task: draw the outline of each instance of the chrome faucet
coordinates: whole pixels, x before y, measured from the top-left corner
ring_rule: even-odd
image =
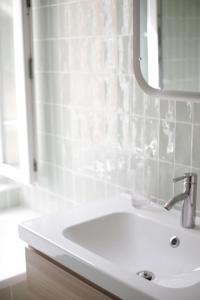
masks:
[[[181,201],[183,201],[182,211],[181,218],[181,223],[184,228],[193,228],[195,225],[196,205],[197,184],[197,174],[193,173],[185,173],[185,175],[180,177],[175,178],[174,177],[173,182],[178,182],[182,180],[184,180],[184,192],[174,197],[165,203],[164,208],[168,210],[169,210],[177,203]]]

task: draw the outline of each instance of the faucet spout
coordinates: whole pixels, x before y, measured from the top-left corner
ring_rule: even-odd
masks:
[[[175,204],[182,201],[186,199],[186,198],[190,195],[186,192],[183,193],[178,195],[174,197],[165,203],[164,207],[166,210],[170,210]]]
[[[181,223],[184,228],[193,228],[195,225],[196,204],[197,184],[197,174],[193,173],[185,173],[185,175],[177,178],[174,178],[173,181],[176,182],[183,180],[184,180],[184,192],[174,197],[168,201],[164,204],[164,209],[169,210],[177,203],[181,201],[183,201],[181,217]]]

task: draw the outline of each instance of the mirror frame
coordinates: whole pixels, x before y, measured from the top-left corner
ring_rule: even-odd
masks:
[[[141,70],[140,61],[140,0],[133,0],[133,71],[137,82],[143,91],[150,96],[154,97],[155,98],[160,98],[168,100],[169,99],[187,101],[200,101],[200,92],[178,91],[169,90],[157,89],[152,87],[148,84],[144,78]]]

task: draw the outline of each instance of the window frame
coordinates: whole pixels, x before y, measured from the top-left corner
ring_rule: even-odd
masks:
[[[13,166],[3,162],[3,158],[2,145],[3,141],[2,130],[2,123],[0,118],[0,136],[1,140],[0,151],[0,175],[4,176],[24,184],[29,184],[35,181],[36,166],[35,153],[35,128],[34,124],[33,83],[32,77],[30,71],[32,57],[32,48],[31,46],[32,36],[30,16],[30,7],[28,7],[28,1],[18,0],[13,0],[13,23],[15,70],[17,70],[15,78],[17,110],[17,124],[19,152],[19,167]]]

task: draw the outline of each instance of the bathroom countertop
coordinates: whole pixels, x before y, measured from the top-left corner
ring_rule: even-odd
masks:
[[[169,248],[169,236],[178,234],[182,241],[186,239],[188,243],[181,242],[180,252],[183,246],[187,248],[192,256],[191,247],[197,250],[197,268],[198,266],[198,246],[200,242],[200,229],[199,224],[196,230],[188,231],[180,227],[180,212],[174,211],[169,213],[157,206],[151,205],[144,209],[134,208],[129,201],[122,200],[110,202],[93,203],[75,208],[69,211],[65,210],[51,215],[47,215],[37,219],[20,224],[19,229],[19,235],[27,244],[77,273],[115,295],[125,300],[132,300],[133,298],[139,300],[150,300],[155,299],[162,300],[166,300],[170,299],[175,300],[199,300],[200,288],[200,280],[197,272],[191,273],[192,277],[196,276],[193,283],[185,281],[181,278],[177,280],[175,276],[171,285],[156,284],[143,279],[136,275],[126,267],[107,259],[81,246],[69,239],[65,235],[66,229],[86,222],[93,219],[99,219],[103,216],[121,213],[128,214],[134,214],[136,222],[132,225],[137,227],[137,220],[147,220],[142,229],[146,228],[145,234],[149,235],[148,228],[151,224],[155,223],[154,228],[160,228],[164,225],[169,235],[163,245]],[[162,252],[164,248],[158,248],[156,253],[153,253],[149,246],[144,244],[144,248],[151,254],[155,264],[157,263],[159,269],[159,256]],[[125,249],[131,245],[123,242],[119,248],[113,247],[113,257],[117,251],[122,254]],[[167,237],[166,232],[162,229],[157,236],[158,240],[154,239],[156,244],[163,241],[162,236]],[[167,257],[164,257],[165,267],[173,266],[175,261],[167,263],[166,261]],[[183,257],[183,262],[185,259],[186,251],[181,254],[179,258]],[[197,238],[197,243],[192,247],[191,241],[195,241]],[[138,237],[142,240],[142,235],[138,233]],[[169,255],[173,251],[168,248]],[[190,263],[189,255],[186,260]],[[110,235],[112,241],[114,236]],[[130,236],[135,232],[133,230]],[[98,234],[96,237],[98,243]]]

